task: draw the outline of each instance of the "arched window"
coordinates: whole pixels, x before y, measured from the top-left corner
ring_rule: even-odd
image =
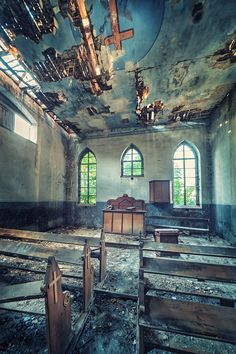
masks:
[[[79,202],[82,204],[96,204],[96,158],[92,151],[88,149],[86,149],[82,154],[80,158],[79,167]]]
[[[199,162],[198,153],[196,149],[190,144],[184,141],[177,148],[174,154],[173,162],[174,168],[174,175],[173,198],[174,206],[187,207],[193,207],[200,206],[200,190],[199,167]]]
[[[132,143],[124,152],[121,159],[121,176],[124,177],[134,177],[143,176],[144,174],[144,168],[143,157],[140,151],[133,144]]]

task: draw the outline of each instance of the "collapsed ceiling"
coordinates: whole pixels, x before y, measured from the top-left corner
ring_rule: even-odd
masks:
[[[179,121],[191,123],[207,118],[215,107],[231,89],[236,81],[236,9],[234,0],[223,1],[215,0],[196,1],[192,0],[150,0],[146,2],[137,0],[2,0],[0,6],[0,37],[5,49],[16,57],[32,74],[34,84],[26,87],[45,108],[48,112],[54,112],[60,119],[77,133],[89,136],[101,134],[105,132],[126,129],[131,131],[140,127],[172,125]],[[6,54],[3,50],[0,54],[3,59]]]

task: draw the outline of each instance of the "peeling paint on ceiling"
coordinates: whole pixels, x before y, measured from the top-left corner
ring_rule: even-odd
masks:
[[[159,100],[164,103],[163,113],[157,124],[173,124],[177,119],[196,120],[208,117],[211,111],[231,89],[236,81],[236,27],[235,23],[236,15],[235,0],[206,0],[202,1],[188,0],[150,0],[146,2],[135,0],[89,0],[85,2],[88,18],[79,18],[76,0],[43,0],[39,1],[23,0],[30,7],[31,2],[43,4],[46,16],[40,18],[35,17],[36,25],[25,16],[20,28],[14,25],[16,37],[9,40],[1,29],[1,35],[19,49],[28,65],[37,76],[42,89],[41,100],[64,121],[72,125],[84,134],[93,134],[122,129],[132,131],[139,128],[135,112],[137,104],[135,73],[138,68],[144,82],[149,87],[149,95],[144,101],[145,106]],[[4,19],[6,8],[15,8],[21,1],[3,0],[0,5],[0,17],[1,25],[6,27]],[[95,59],[86,51],[86,40],[83,30],[90,28],[94,46]],[[51,69],[52,80],[48,80],[37,74],[37,68],[41,65],[45,73],[45,66]],[[32,31],[34,25],[40,27],[42,32]],[[79,51],[84,59],[78,65]],[[91,69],[89,63],[96,60],[94,65]],[[114,11],[111,22],[110,11]],[[57,78],[57,70],[62,74]],[[108,36],[113,36],[111,42]],[[118,37],[114,37],[115,30]],[[75,8],[68,6],[74,4]],[[116,39],[118,48],[114,43]]]

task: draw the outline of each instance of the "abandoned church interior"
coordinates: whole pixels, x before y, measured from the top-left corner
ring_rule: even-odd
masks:
[[[236,354],[236,4],[234,0],[0,0],[0,354],[158,354],[177,353]]]

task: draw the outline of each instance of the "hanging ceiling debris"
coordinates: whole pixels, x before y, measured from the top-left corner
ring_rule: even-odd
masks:
[[[149,94],[149,88],[148,86],[144,84],[144,80],[142,75],[141,74],[142,70],[139,69],[135,70],[136,93],[136,97],[137,103],[135,112],[137,116],[137,124],[152,125],[154,125],[158,123],[160,118],[164,116],[163,115],[164,103],[160,100],[155,100],[154,102],[144,105],[142,101],[146,100]]]
[[[76,79],[85,80],[89,80],[91,83],[91,90],[93,94],[100,95],[105,90],[111,89],[113,87],[107,83],[110,79],[110,73],[102,66],[97,53],[96,42],[92,29],[91,22],[86,9],[85,0],[73,0],[75,1],[58,0],[59,7],[61,11],[61,15],[65,18],[68,17],[72,20],[73,24],[76,28],[79,28],[84,42],[79,46],[74,48],[70,51],[66,51],[65,55],[68,57],[67,62],[68,66],[71,68],[71,73]],[[99,43],[99,39],[97,39],[97,43]],[[73,59],[73,54],[75,55]]]
[[[180,106],[175,108],[172,110],[172,114],[168,116],[169,120],[175,122],[188,122],[192,120],[196,121],[209,118],[213,110],[213,108],[206,110],[202,110],[198,108],[195,108],[187,110],[182,110],[183,106],[181,104]]]
[[[91,82],[91,93],[97,94],[101,94],[103,90],[107,90],[111,89],[111,85],[108,85],[107,82],[110,79],[108,71],[103,71],[102,74],[99,65],[97,71],[99,75],[94,75],[93,68],[87,54],[86,48],[84,44],[79,45],[81,46],[75,46],[68,50],[65,50],[62,54],[58,53],[55,49],[51,47],[42,52],[46,60],[42,62],[35,62],[34,65],[33,70],[37,77],[39,81],[50,82],[56,82],[61,80],[67,77],[73,77],[78,80]]]
[[[232,63],[236,63],[236,39],[231,40],[233,41],[228,42],[224,48],[217,50],[214,54],[214,56],[218,56],[217,57],[216,61],[219,62],[229,60],[231,64]]]
[[[57,25],[52,6],[51,5],[50,0],[43,0],[39,1],[35,0],[1,0],[2,2],[1,7],[2,9],[0,13],[0,31],[1,37],[7,41],[11,41],[15,39],[17,35],[23,35],[28,38],[38,43],[42,40],[42,35],[52,33],[56,30]]]
[[[0,36],[1,40],[0,69],[9,76],[45,110],[65,129],[73,129],[87,136],[91,133],[113,131],[124,129],[149,129],[166,124],[176,126],[175,121],[186,123],[192,120],[207,119],[212,109],[231,89],[235,82],[236,42],[235,18],[236,14],[235,0],[222,1],[214,0],[208,1],[184,0],[178,1],[152,0],[146,1],[116,0],[0,0]]]

